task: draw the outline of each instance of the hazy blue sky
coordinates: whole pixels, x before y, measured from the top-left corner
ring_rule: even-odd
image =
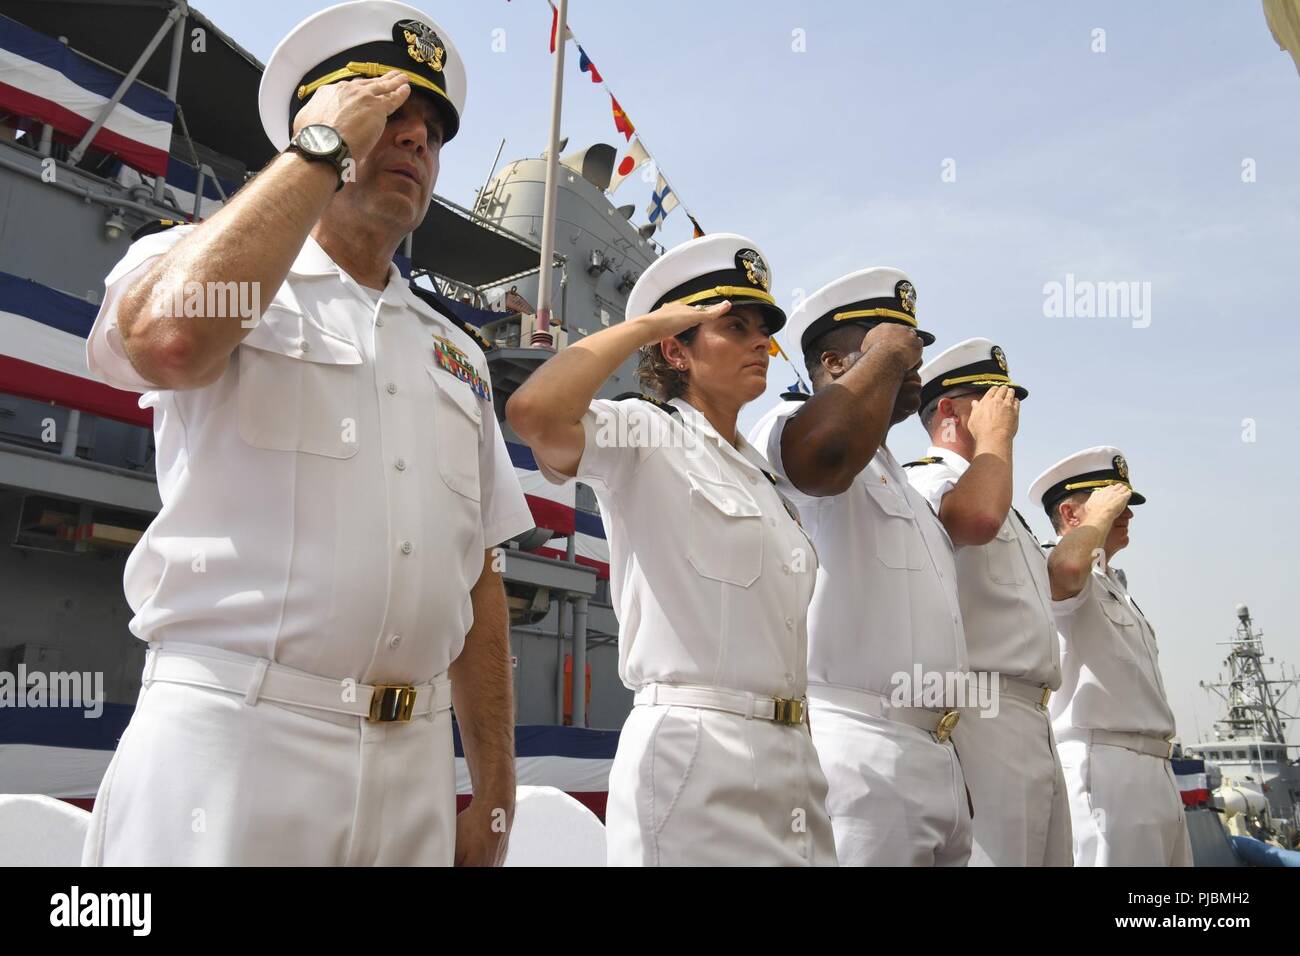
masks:
[[[1271,37],[1259,1],[1043,4],[1038,2],[603,2],[571,0],[570,23],[658,162],[707,231],[737,231],[755,238],[773,264],[775,292],[782,301],[867,265],[898,265],[917,285],[921,323],[940,338],[930,353],[969,336],[988,336],[1004,346],[1015,378],[1030,388],[1017,447],[1016,504],[1045,536],[1047,519],[1024,500],[1031,479],[1066,453],[1097,443],[1120,446],[1148,503],[1137,511],[1130,548],[1116,561],[1157,630],[1166,682],[1184,741],[1208,732],[1219,708],[1196,683],[1216,675],[1237,602],[1248,602],[1274,655],[1300,667],[1300,634],[1289,600],[1300,588],[1295,481],[1299,472],[1300,284],[1300,75]],[[438,193],[468,206],[504,136],[503,161],[538,154],[545,145],[550,105],[549,10],[544,0],[447,0],[422,4],[456,42],[470,73],[463,131],[444,153]],[[262,61],[296,21],[327,3],[199,0],[198,7]],[[1150,319],[1046,316],[1044,285],[1076,281],[1150,283]],[[598,140],[624,146],[610,119],[608,96],[581,73],[570,45],[563,130],[572,148]],[[927,441],[914,420],[896,428],[889,445],[900,457],[920,454]],[[746,411],[741,425],[751,424],[794,377],[779,360],[772,366],[770,394]],[[651,190],[634,177],[615,195],[644,209]],[[663,238],[670,245],[691,235],[681,210],[670,216]],[[492,51],[496,29],[504,30],[505,52]],[[1253,160],[1255,182],[1243,182],[1244,160]],[[956,181],[943,181],[946,159],[955,162]],[[1094,52],[1096,29],[1105,30],[1105,52]]]

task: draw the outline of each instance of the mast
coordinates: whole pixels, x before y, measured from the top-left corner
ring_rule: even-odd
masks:
[[[554,340],[549,330],[552,311],[553,262],[556,190],[558,178],[560,124],[561,120],[564,58],[567,36],[567,0],[558,0],[555,35],[555,53],[551,116],[544,197],[536,328],[532,335],[531,345],[535,348],[554,348]]]
[[[1285,719],[1294,719],[1294,715],[1281,710],[1279,703],[1298,683],[1295,677],[1272,681],[1265,670],[1264,652],[1261,632],[1254,627],[1248,607],[1241,603],[1236,610],[1239,623],[1233,639],[1222,643],[1231,648],[1224,662],[1228,670],[1228,680],[1215,682],[1201,682],[1202,687],[1214,691],[1227,705],[1226,717],[1215,722],[1216,734],[1229,739],[1256,737],[1261,741],[1287,746]]]

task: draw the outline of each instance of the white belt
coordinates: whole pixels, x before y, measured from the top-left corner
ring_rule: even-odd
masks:
[[[809,699],[815,703],[824,703],[880,719],[904,723],[917,727],[931,734],[941,743],[946,742],[959,722],[960,714],[956,709],[935,709],[919,707],[901,707],[891,704],[884,695],[864,690],[809,682]]]
[[[195,645],[168,643],[149,648],[143,678],[144,685],[159,682],[201,687],[239,694],[251,705],[261,700],[341,714],[363,717],[376,722],[405,722],[420,715],[429,717],[451,708],[451,685],[445,673],[420,686],[395,684],[373,685],[322,677],[279,665],[268,660]]]
[[[1137,753],[1165,759],[1172,757],[1173,741],[1152,734],[1098,730],[1069,729],[1057,734],[1057,742],[1070,742],[1074,741],[1120,747]]]
[[[642,686],[635,694],[634,703],[639,706],[670,705],[685,706],[726,712],[752,719],[766,720],[785,725],[796,726],[803,724],[806,716],[806,705],[803,699],[771,697],[713,687],[694,685],[677,685],[662,683],[651,683]]]
[[[1020,678],[1003,675],[999,675],[999,692],[1037,707],[1041,710],[1045,710],[1052,693],[1052,689],[1044,685]]]

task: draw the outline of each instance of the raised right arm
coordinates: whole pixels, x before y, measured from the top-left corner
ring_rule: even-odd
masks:
[[[305,240],[333,196],[339,179],[331,164],[309,161],[293,152],[278,156],[220,211],[168,250],[123,295],[117,309],[117,326],[127,358],[144,379],[164,389],[197,388],[219,379],[232,352],[253,327],[238,316],[216,317],[176,315],[173,303],[185,301],[188,289],[202,288],[204,303],[213,284],[248,283],[256,292],[256,301],[264,308],[278,291]],[[374,147],[389,117],[411,93],[406,77],[395,70],[384,77],[333,84],[320,88],[295,119],[295,130],[314,123],[330,125],[340,133],[357,163]]]
[[[540,366],[508,400],[505,413],[512,428],[531,449],[537,461],[555,472],[572,478],[576,473],[586,445],[582,419],[601,386],[627,358],[641,347],[669,338],[708,319],[722,316],[731,306],[726,301],[706,309],[698,309],[678,303],[670,303],[645,316],[630,319],[571,344]]]

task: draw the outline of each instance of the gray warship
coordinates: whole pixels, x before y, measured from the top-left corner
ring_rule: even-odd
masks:
[[[1225,643],[1229,650],[1224,660],[1226,676],[1221,673],[1216,681],[1201,681],[1201,687],[1217,695],[1224,705],[1224,716],[1215,722],[1213,737],[1183,747],[1185,754],[1203,759],[1213,776],[1222,780],[1214,790],[1215,803],[1221,810],[1230,834],[1253,837],[1289,849],[1300,847],[1300,765],[1294,755],[1298,745],[1287,743],[1287,720],[1295,718],[1283,708],[1291,691],[1300,685],[1294,671],[1288,678],[1283,670],[1271,676],[1267,669],[1280,667],[1264,651],[1262,634],[1254,625],[1248,607],[1242,603],[1235,608],[1238,622],[1235,634]]]

